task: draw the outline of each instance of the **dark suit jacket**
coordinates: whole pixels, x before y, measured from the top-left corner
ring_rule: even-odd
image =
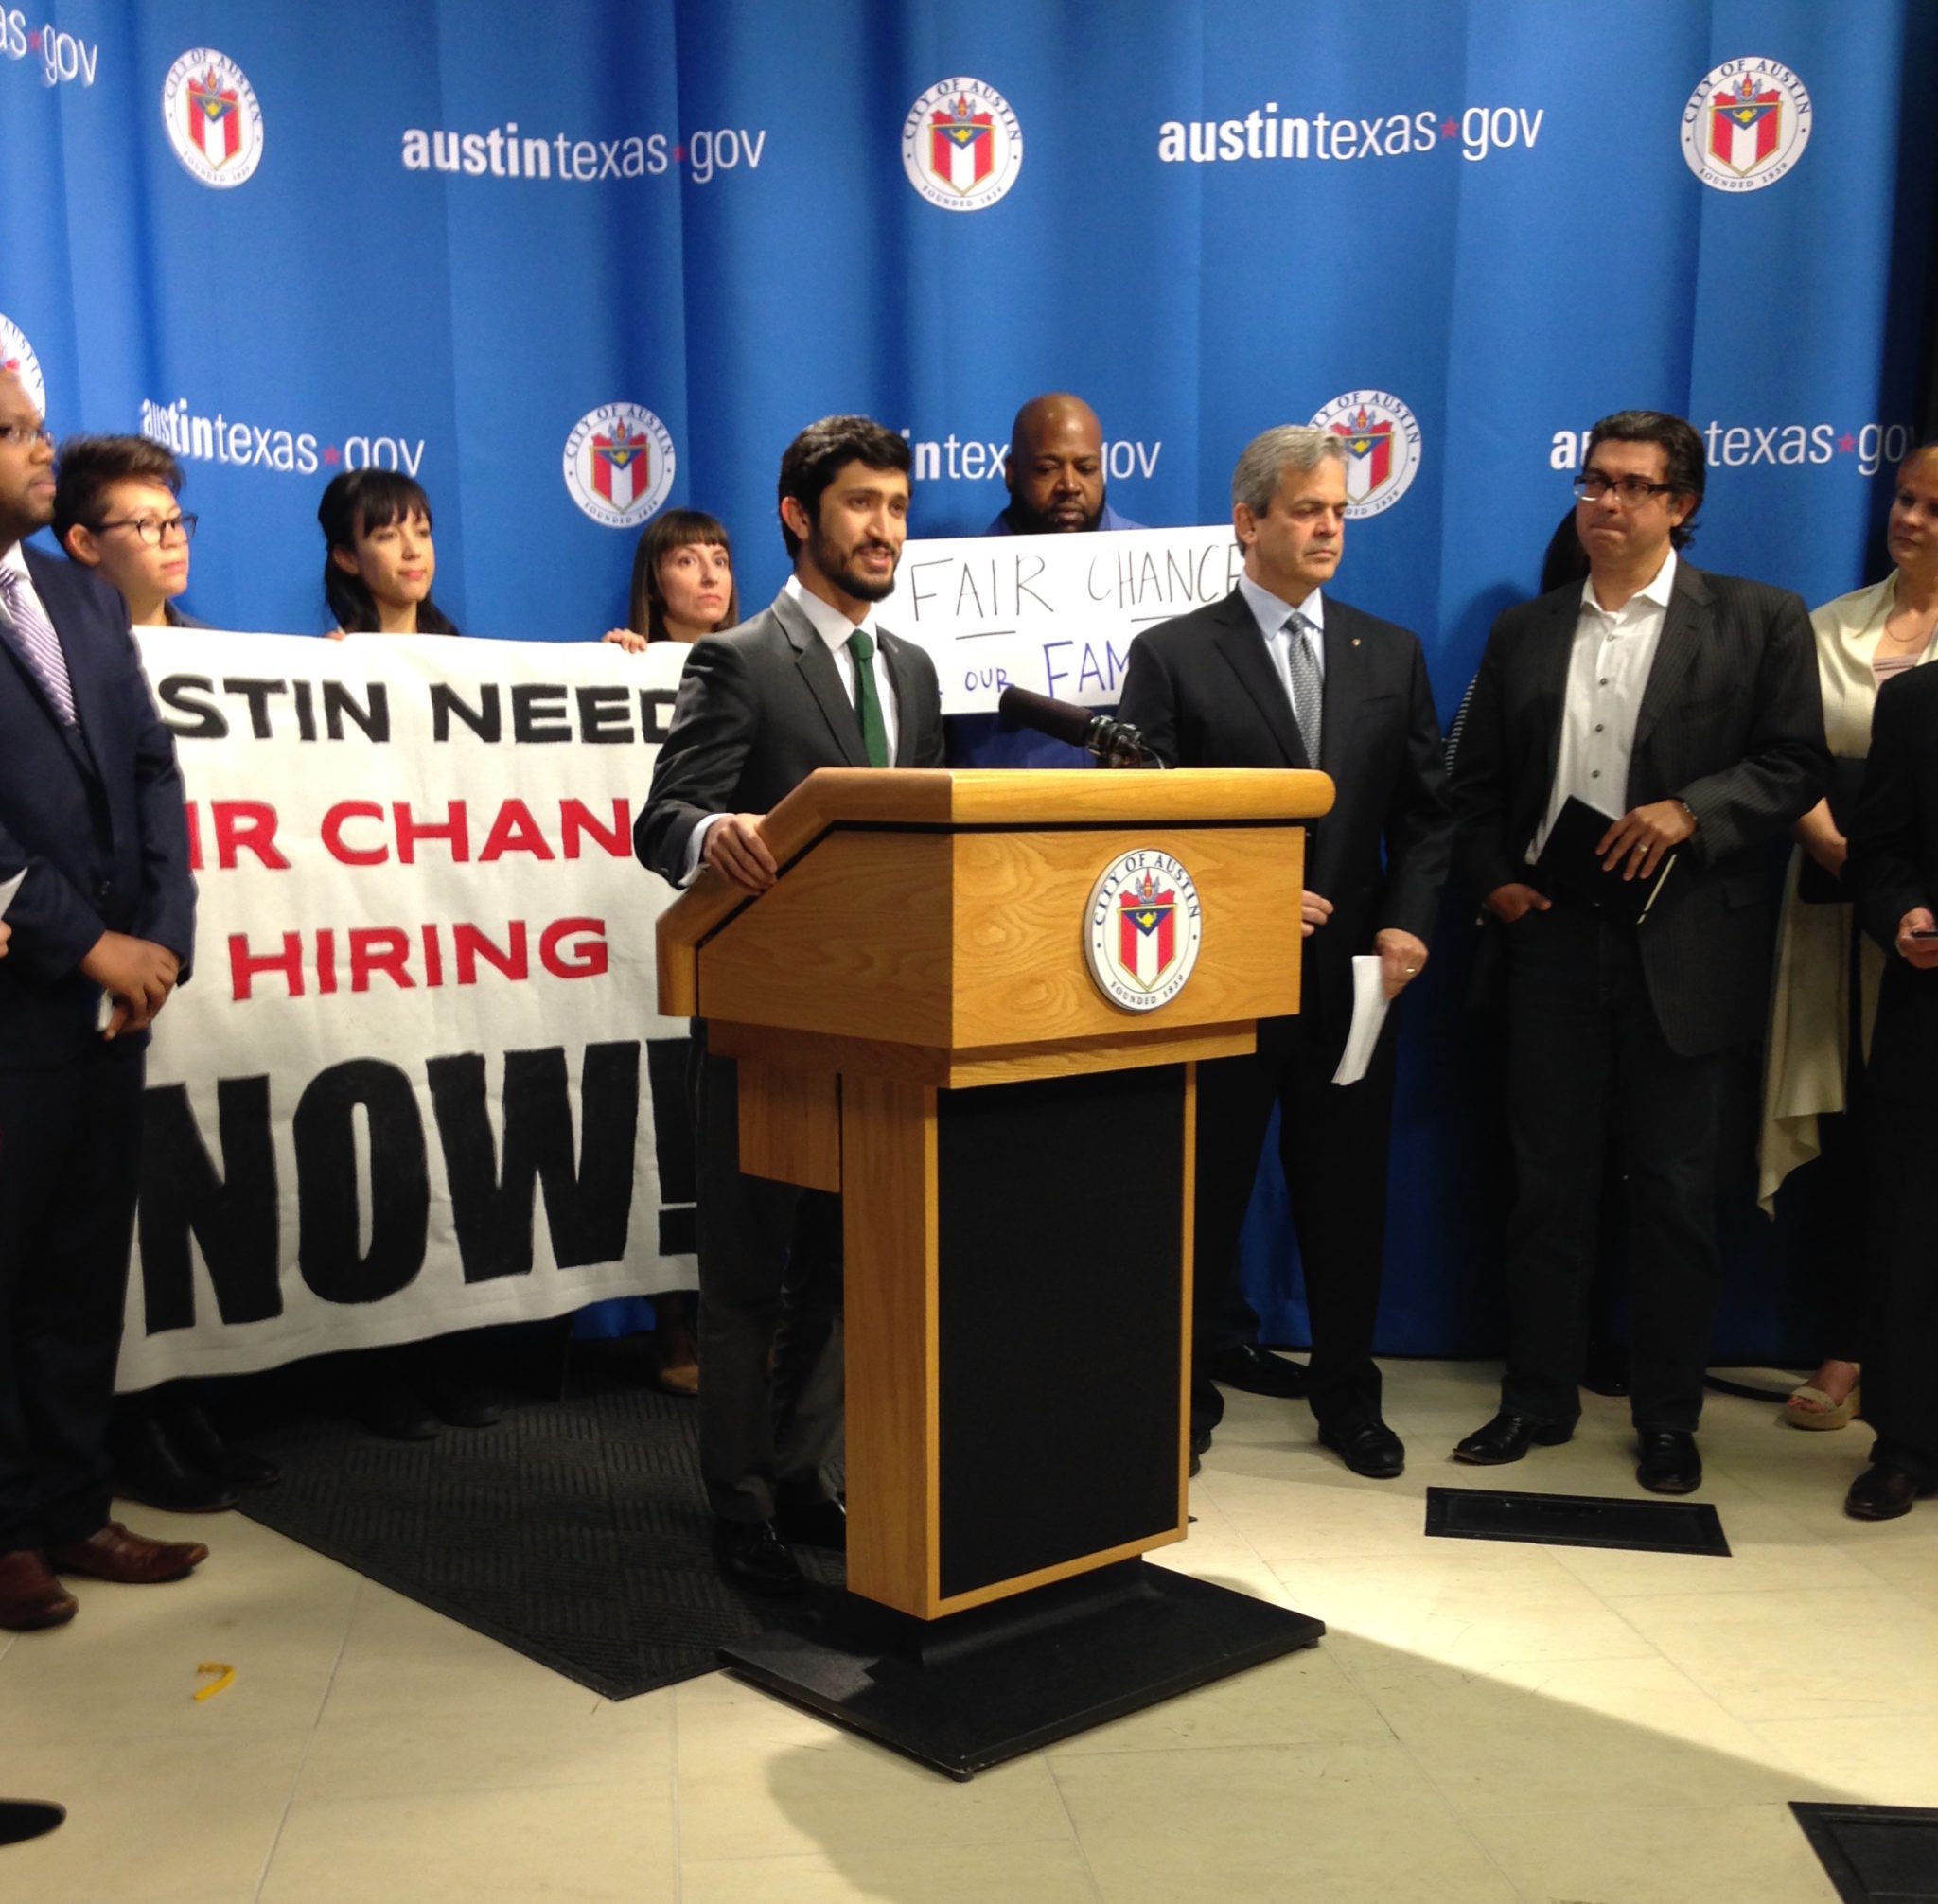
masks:
[[[666,740],[656,763],[648,802],[634,828],[635,852],[642,861],[673,882],[680,878],[693,828],[714,812],[766,812],[811,772],[823,767],[867,767],[858,720],[828,645],[784,591],[771,607],[736,627],[695,643],[683,671]],[[897,707],[896,767],[942,767],[943,743],[937,675],[927,652],[883,630],[880,646],[894,685]]]
[[[1938,1083],[1938,971],[1919,972],[1900,957],[1894,947],[1898,925],[1906,912],[1916,907],[1938,908],[1938,670],[1915,668],[1888,682],[1877,697],[1863,788],[1850,820],[1845,881],[1854,892],[1864,926],[1886,951],[1886,963],[1866,1073],[1866,1089],[1928,1102]],[[1910,1167],[1926,1169],[1929,1160],[1917,1159]]]
[[[1413,633],[1325,596],[1321,761],[1308,762],[1288,695],[1248,603],[1236,589],[1223,600],[1141,632],[1131,646],[1118,717],[1138,727],[1157,756],[1172,767],[1304,768],[1316,765],[1336,783],[1335,806],[1310,833],[1304,885],[1333,903],[1333,916],[1305,942],[1305,1009],[1343,1038],[1351,1011],[1350,958],[1370,951],[1375,932],[1389,926],[1429,940],[1449,862],[1450,833],[1439,732],[1420,646]]]
[[[178,955],[185,980],[193,949],[194,883],[188,870],[183,788],[171,735],[158,718],[119,594],[89,572],[28,546],[24,550],[31,579],[62,642],[77,706],[79,732],[62,728],[9,628],[0,632],[0,879],[29,869],[6,916],[13,930],[8,957],[0,960],[0,1063],[27,1069],[69,1061],[94,1045],[98,991],[76,967],[104,930],[123,932],[161,943]]]
[[[1808,619],[1798,596],[1760,583],[1704,572],[1682,559],[1639,714],[1622,811],[1668,798],[1686,801],[1699,823],[1639,936],[1646,980],[1660,1027],[1672,1049],[1686,1057],[1710,1054],[1760,1037],[1767,1018],[1771,947],[1770,880],[1763,851],[1821,798],[1828,774],[1818,677]],[[1494,625],[1476,678],[1453,776],[1456,864],[1480,896],[1510,882],[1534,883],[1524,856],[1552,792],[1581,584],[1572,583],[1504,612]]]

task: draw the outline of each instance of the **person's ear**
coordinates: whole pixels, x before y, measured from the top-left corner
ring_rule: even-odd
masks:
[[[330,559],[344,573],[361,579],[361,568],[354,552],[332,544],[329,552]]]
[[[101,557],[100,547],[93,531],[84,524],[77,522],[70,526],[62,541],[62,545],[69,556],[79,564],[91,568],[98,567]]]
[[[792,534],[803,543],[810,540],[815,532],[815,527],[801,501],[797,497],[790,496],[781,499],[780,511],[783,521]]]

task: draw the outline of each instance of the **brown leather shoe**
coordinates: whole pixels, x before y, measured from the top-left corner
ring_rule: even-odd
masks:
[[[163,1543],[132,1533],[118,1522],[111,1520],[86,1540],[48,1545],[46,1560],[56,1571],[129,1585],[159,1583],[183,1578],[208,1556],[208,1548],[201,1543]]]
[[[78,1601],[63,1589],[49,1567],[44,1553],[31,1549],[15,1549],[0,1554],[0,1628],[19,1631],[48,1628],[71,1621],[78,1610]]]

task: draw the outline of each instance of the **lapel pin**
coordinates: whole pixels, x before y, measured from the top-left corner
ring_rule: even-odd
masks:
[[[1361,638],[1356,637],[1351,639],[1351,645],[1356,648],[1361,644]]]

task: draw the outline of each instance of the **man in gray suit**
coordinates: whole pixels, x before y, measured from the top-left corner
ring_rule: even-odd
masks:
[[[1595,425],[1575,489],[1590,575],[1502,614],[1489,634],[1453,774],[1457,861],[1491,914],[1484,956],[1506,957],[1508,1013],[1508,1118],[1519,1188],[1506,1243],[1510,1346],[1498,1415],[1454,1448],[1456,1459],[1492,1466],[1570,1438],[1577,1417],[1605,1144],[1612,1131],[1624,1155],[1632,1213],[1631,1414],[1639,1438],[1638,1481],[1659,1493],[1688,1493],[1702,1477],[1696,1442],[1708,1337],[1720,1282],[1713,1208],[1719,1098],[1732,1055],[1763,1032],[1771,932],[1764,850],[1818,801],[1828,770],[1809,622],[1797,596],[1759,583],[1700,571],[1681,557],[1704,492],[1703,443],[1688,422],[1659,413],[1629,410]],[[1677,857],[1642,926],[1624,923],[1616,909],[1572,900],[1534,864],[1571,795],[1607,819],[1581,856],[1630,880],[1650,881],[1670,853]]]
[[[907,523],[910,451],[904,438],[863,417],[833,416],[809,427],[782,458],[778,509],[794,573],[770,607],[745,624],[694,644],[634,842],[640,859],[682,886],[703,866],[756,895],[773,884],[779,870],[761,831],[766,812],[812,771],[824,767],[942,767],[943,750],[938,676],[925,651],[877,627],[873,606],[890,593]],[[842,1424],[839,1198],[746,1174],[739,1170],[736,1071],[732,1061],[708,1055],[696,1027],[697,1239],[700,1289],[700,1456],[721,1568],[733,1583],[774,1595],[800,1592],[803,1579],[789,1543],[845,1545],[845,1514],[824,1479]]]

